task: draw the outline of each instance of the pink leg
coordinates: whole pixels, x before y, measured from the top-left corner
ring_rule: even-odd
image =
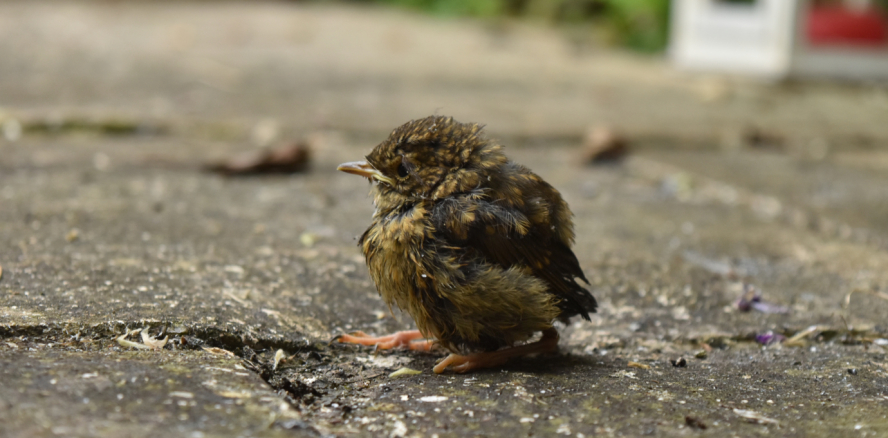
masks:
[[[485,352],[466,355],[451,354],[438,363],[432,370],[436,373],[441,373],[449,367],[454,371],[458,373],[464,373],[476,369],[487,368],[497,366],[502,364],[513,358],[538,353],[546,353],[556,351],[559,337],[557,331],[553,328],[550,329],[544,330],[542,338],[538,341],[528,344],[492,352]]]
[[[397,332],[391,335],[379,337],[372,337],[365,333],[360,331],[349,334],[342,335],[337,338],[338,342],[343,343],[350,343],[370,346],[375,345],[377,349],[385,350],[400,347],[406,347],[411,350],[428,351],[432,348],[434,341],[424,339],[424,336],[417,330],[411,331],[403,331]]]

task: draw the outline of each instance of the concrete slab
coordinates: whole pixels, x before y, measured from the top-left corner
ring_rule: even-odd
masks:
[[[285,402],[256,375],[240,366],[240,358],[200,351],[134,351],[87,338],[73,339],[42,337],[36,339],[29,337],[5,338],[0,357],[0,375],[4,382],[0,390],[0,418],[3,436],[51,437],[56,436],[119,436],[148,437],[163,433],[179,436],[273,436],[316,435],[301,419],[301,415]]]
[[[57,7],[13,1],[0,7],[0,58],[0,70],[23,86],[0,80],[4,140],[0,147],[0,436],[236,435],[449,436],[553,435],[674,436],[700,435],[879,436],[888,433],[888,349],[885,201],[883,89],[820,84],[782,86],[728,81],[726,94],[708,94],[658,62],[608,54],[571,52],[552,31],[420,19],[400,13],[279,3],[241,4],[66,3]],[[431,374],[430,367],[444,353],[412,354],[326,344],[337,333],[359,329],[378,334],[413,327],[406,315],[391,315],[377,296],[355,242],[372,214],[366,181],[334,171],[338,163],[359,159],[398,124],[443,106],[441,112],[488,124],[513,159],[528,165],[562,192],[576,214],[577,255],[602,309],[592,320],[561,327],[560,354],[514,362],[503,368],[463,376]],[[202,163],[303,135],[310,138],[315,156],[308,173],[228,179],[201,171]],[[582,163],[578,139],[590,124],[622,126],[642,141],[620,165],[591,167]],[[787,147],[764,151],[720,142],[723,132],[743,132],[748,123],[779,127]],[[117,337],[139,327],[170,338],[162,350],[141,351],[120,344]],[[788,313],[741,312],[735,305],[746,285],[754,285],[767,303],[787,308]],[[762,346],[755,338],[770,331],[791,341]],[[388,375],[403,366],[422,373],[397,379]],[[334,25],[366,36],[361,40],[332,30]],[[806,150],[812,138],[828,145]]]
[[[888,140],[883,122],[888,113],[888,92],[878,83],[847,87],[832,83],[780,84],[678,72],[664,59],[633,56],[577,46],[555,30],[506,22],[490,23],[436,19],[393,10],[325,5],[301,2],[179,2],[161,5],[144,2],[37,4],[17,0],[0,4],[0,51],[3,57],[0,76],[12,79],[0,84],[1,104],[23,119],[47,119],[50,125],[69,118],[123,119],[144,128],[157,123],[183,127],[191,135],[198,133],[193,124],[214,126],[201,132],[217,135],[233,125],[248,133],[257,122],[273,120],[283,133],[303,132],[325,127],[381,134],[408,120],[437,112],[466,120],[484,121],[496,135],[579,139],[592,124],[611,125],[643,138],[670,139],[673,146],[708,146],[715,140],[739,136],[748,128],[781,135],[789,142],[827,141],[832,147],[847,147],[850,143],[870,145]]]

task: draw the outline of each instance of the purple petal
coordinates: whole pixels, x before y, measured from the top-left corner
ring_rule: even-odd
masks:
[[[769,345],[776,342],[781,342],[786,339],[783,335],[777,334],[776,335],[773,331],[769,331],[764,333],[756,335],[755,340],[760,344],[765,345]]]
[[[762,294],[754,285],[746,283],[748,284],[744,284],[744,293],[735,303],[736,307],[743,312],[747,312],[753,309],[765,313],[769,313],[788,314],[791,310],[787,307],[763,302],[762,298]]]
[[[788,314],[790,313],[790,309],[787,307],[768,303],[760,302],[752,302],[751,307],[758,311],[765,313]]]

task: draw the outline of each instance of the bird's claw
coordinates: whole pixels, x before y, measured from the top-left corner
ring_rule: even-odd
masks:
[[[349,333],[340,333],[336,335],[329,341],[328,340],[327,347],[337,342],[342,343],[349,343],[347,342],[341,341],[342,338],[348,336],[358,338],[371,337],[363,331],[354,331]]]
[[[499,355],[495,353],[478,353],[474,354],[466,355],[451,354],[437,361],[433,371],[438,374],[442,373],[446,370],[461,374],[476,369],[498,366],[508,361],[509,356],[505,355]]]
[[[398,332],[388,336],[374,337],[360,331],[341,335],[334,339],[341,343],[351,343],[369,346],[374,346],[374,352],[400,347],[405,347],[412,350],[416,350],[427,351],[431,349],[433,341],[424,339],[423,335],[417,330]]]

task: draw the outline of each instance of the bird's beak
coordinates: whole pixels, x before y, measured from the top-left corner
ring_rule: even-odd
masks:
[[[385,176],[380,172],[374,168],[368,163],[364,161],[358,161],[354,162],[350,162],[341,164],[337,167],[337,170],[365,177],[369,179],[381,181],[393,186],[394,185],[391,179]]]

